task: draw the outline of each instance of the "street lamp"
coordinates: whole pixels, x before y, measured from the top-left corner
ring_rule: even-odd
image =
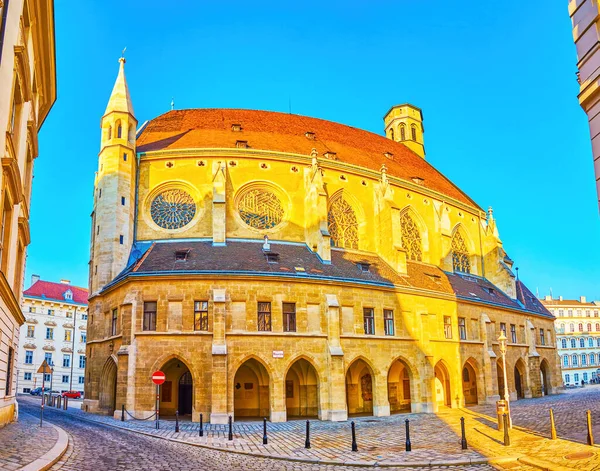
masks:
[[[508,422],[509,428],[512,428],[512,421],[510,412],[509,399],[509,392],[507,380],[506,357],[507,346],[506,345],[507,338],[503,329],[501,333],[498,339],[500,347],[500,352],[502,356],[503,368],[504,390],[504,399],[508,413]]]

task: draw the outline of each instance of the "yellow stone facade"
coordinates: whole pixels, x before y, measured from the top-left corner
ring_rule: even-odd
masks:
[[[229,417],[267,417],[272,421],[314,416],[324,420],[346,420],[349,414],[387,415],[403,411],[434,412],[441,406],[455,407],[498,400],[503,383],[498,340],[501,328],[508,335],[507,376],[512,399],[552,394],[561,383],[553,333],[553,318],[512,274],[512,262],[503,250],[491,209],[486,213],[468,198],[445,179],[426,163],[421,110],[411,105],[394,106],[383,121],[387,138],[316,120],[273,113],[230,110],[231,124],[211,124],[219,110],[173,111],[144,126],[136,135],[130,128],[137,125],[121,62],[119,75],[102,122],[102,142],[95,190],[91,252],[85,411],[120,414],[121,407],[141,418],[154,412],[154,387],[150,379],[152,372],[162,369],[168,378],[161,390],[160,415],[180,413],[222,424]],[[355,146],[390,146],[376,171],[369,162],[345,161],[345,150],[322,138],[333,129],[349,133],[345,144],[357,133]],[[286,130],[301,118],[309,152],[281,151],[288,138],[275,128],[278,119]],[[170,145],[194,135],[185,119],[209,122],[195,144]],[[400,158],[415,173],[408,178],[397,175]],[[122,126],[120,137],[114,135],[118,120]],[[230,145],[214,144],[222,135]],[[261,134],[255,128],[260,120],[266,131]],[[400,139],[402,125],[410,134]]]
[[[0,0],[0,131],[0,142],[2,171],[0,175],[0,207],[1,211],[0,250],[0,427],[16,418],[17,355],[19,343],[19,328],[25,321],[20,307],[27,247],[30,241],[29,226],[30,199],[34,161],[38,154],[38,133],[56,98],[56,80],[53,6],[52,0]]]

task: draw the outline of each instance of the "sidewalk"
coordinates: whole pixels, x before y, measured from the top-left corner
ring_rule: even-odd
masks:
[[[26,414],[20,414],[18,422],[11,423],[0,429],[0,471],[12,471],[16,470],[31,471],[45,470],[57,462],[67,449],[68,443],[68,436],[63,430],[47,422],[41,427],[39,418]]]

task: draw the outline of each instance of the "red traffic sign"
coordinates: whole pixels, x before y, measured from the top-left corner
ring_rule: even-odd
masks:
[[[165,374],[161,371],[157,371],[152,374],[152,380],[154,384],[159,385],[160,385],[164,383],[166,378]]]

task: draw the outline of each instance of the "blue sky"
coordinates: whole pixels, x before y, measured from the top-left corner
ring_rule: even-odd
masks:
[[[576,59],[566,2],[503,0],[499,5],[488,2],[394,1],[267,2],[217,1],[132,2],[102,1],[71,2],[55,0],[58,98],[40,134],[40,157],[36,160],[31,217],[32,242],[28,250],[27,275],[36,273],[49,280],[70,279],[75,284],[86,286],[93,184],[99,149],[100,121],[117,74],[120,51],[126,46],[127,76],[135,111],[140,124],[168,110],[173,96],[176,108],[229,107],[289,111],[290,101],[292,112],[326,119],[382,133],[382,116],[394,103],[411,102],[424,110],[427,159],[483,207],[493,206],[504,247],[520,269],[520,277],[535,292],[573,297],[581,295],[600,300],[600,222],[596,200],[590,142],[586,117],[577,102]]]

